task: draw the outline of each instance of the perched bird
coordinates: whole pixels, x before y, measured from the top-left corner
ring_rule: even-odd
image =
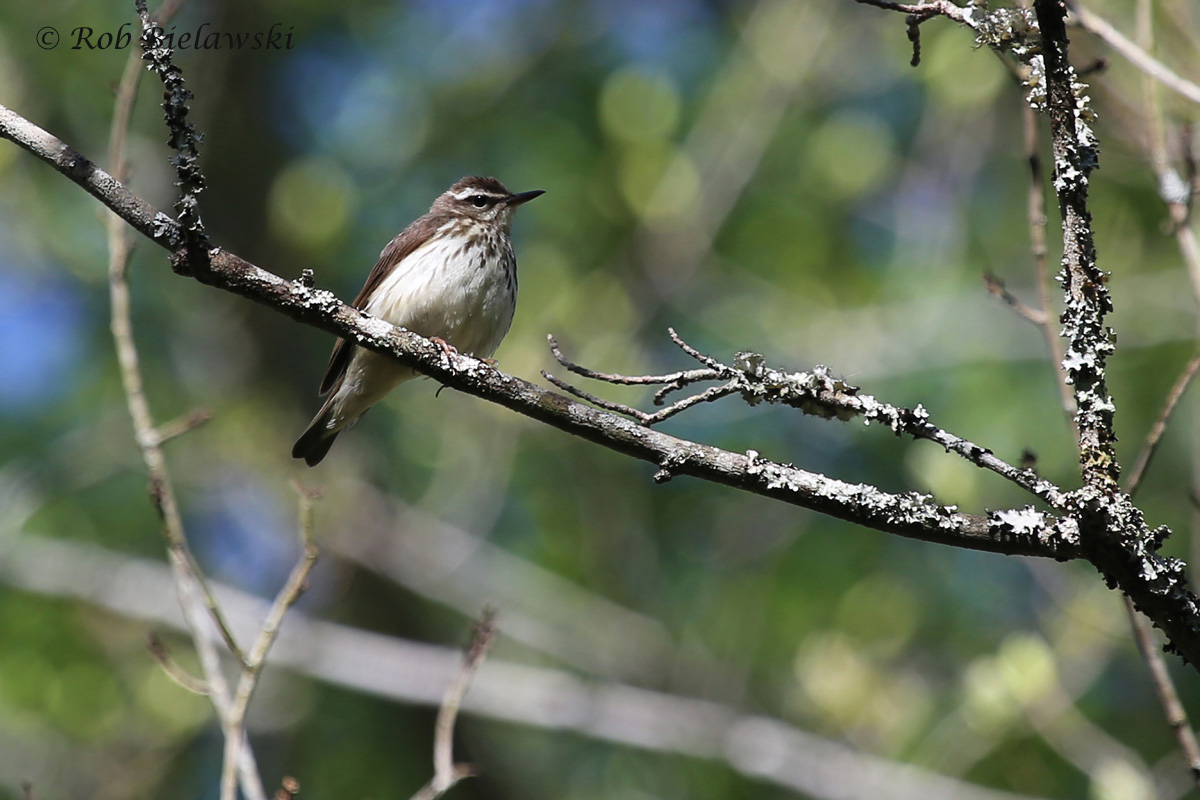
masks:
[[[384,248],[378,261],[352,306],[440,343],[443,347],[481,358],[491,357],[509,329],[515,309],[517,293],[516,259],[509,237],[515,209],[544,193],[538,190],[514,194],[492,177],[464,177],[436,199],[427,213],[410,224]],[[311,467],[322,461],[340,431],[350,426],[399,383],[416,377],[419,373],[384,356],[337,339],[319,393],[329,397],[294,446],[292,456],[303,459]]]

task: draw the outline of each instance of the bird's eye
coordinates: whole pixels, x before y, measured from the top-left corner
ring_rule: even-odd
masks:
[[[485,208],[488,204],[489,198],[481,194],[477,194],[468,198],[472,205],[477,208]]]

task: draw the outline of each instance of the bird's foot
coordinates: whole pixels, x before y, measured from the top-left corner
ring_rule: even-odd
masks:
[[[446,356],[459,353],[456,348],[445,340],[439,337],[430,337],[430,341],[438,345]]]

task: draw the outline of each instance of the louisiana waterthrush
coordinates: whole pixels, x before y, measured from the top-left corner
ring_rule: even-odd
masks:
[[[493,177],[465,177],[436,199],[427,214],[414,221],[387,245],[352,306],[438,342],[445,348],[484,359],[492,355],[509,329],[515,309],[517,293],[516,259],[509,236],[516,207],[544,193],[539,190],[514,194]],[[291,453],[313,467],[324,458],[339,432],[353,424],[395,386],[419,374],[389,358],[339,339],[335,344],[319,392],[329,397],[295,445]]]

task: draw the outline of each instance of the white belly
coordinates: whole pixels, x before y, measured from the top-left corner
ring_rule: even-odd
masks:
[[[491,255],[485,247],[463,248],[459,237],[445,238],[434,235],[428,243],[418,248],[405,258],[379,286],[363,310],[428,338],[441,338],[463,353],[485,358],[493,354],[511,325],[516,299],[515,279],[501,264],[502,259],[512,260],[511,246],[506,239],[494,241]]]
[[[483,247],[461,248],[462,239],[435,237],[411,253],[380,284],[362,310],[426,337],[442,339],[463,353],[486,359],[494,353],[511,325],[516,303],[516,276],[501,265],[503,259],[513,260],[511,246],[506,238],[494,242],[492,254]],[[339,429],[352,422],[397,385],[419,374],[384,356],[356,347],[343,379],[334,394],[330,428]]]

